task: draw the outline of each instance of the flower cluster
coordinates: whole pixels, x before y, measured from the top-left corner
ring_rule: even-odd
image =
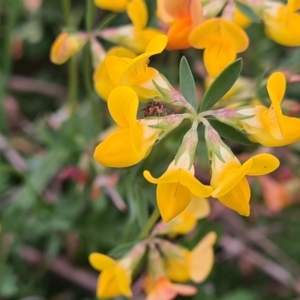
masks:
[[[106,28],[87,33],[63,31],[53,45],[51,51],[51,61],[61,65],[88,43],[93,56],[94,68],[93,80],[95,91],[106,103],[114,125],[96,147],[93,158],[102,165],[113,168],[124,168],[134,166],[148,157],[153,149],[185,120],[189,124],[175,155],[164,172],[159,176],[153,175],[152,170],[143,170],[143,175],[147,182],[156,185],[156,201],[162,220],[155,225],[148,237],[136,242],[135,246],[120,259],[115,260],[103,254],[93,252],[90,256],[90,264],[100,272],[97,293],[98,298],[109,298],[121,295],[132,297],[131,283],[137,278],[137,269],[145,256],[148,262],[146,271],[141,276],[147,299],[173,299],[177,294],[192,295],[196,293],[195,287],[180,283],[188,281],[199,283],[204,281],[210,272],[213,262],[213,246],[216,240],[216,234],[210,231],[191,251],[168,240],[180,234],[186,234],[194,229],[199,219],[207,217],[209,213],[208,197],[217,199],[225,206],[244,216],[249,216],[251,191],[247,176],[259,176],[271,173],[279,167],[279,160],[267,150],[241,162],[223,140],[221,130],[214,126],[215,122],[222,126],[229,126],[248,141],[268,147],[284,146],[300,140],[300,119],[283,114],[281,107],[286,87],[286,76],[281,72],[274,72],[269,76],[266,86],[271,105],[267,108],[253,93],[253,85],[247,78],[239,77],[242,60],[236,60],[237,55],[247,49],[250,42],[245,29],[253,20],[238,8],[245,5],[264,24],[266,35],[277,43],[288,46],[299,46],[300,1],[292,0],[285,5],[275,1],[236,1],[218,0],[214,1],[184,0],[157,0],[157,15],[160,26],[156,28],[148,27],[148,11],[144,0],[121,0],[115,1],[95,0],[95,5],[102,9],[120,13],[125,11],[132,23],[123,26]],[[172,51],[190,48],[203,49],[203,63],[208,75],[206,91],[201,101],[193,98],[191,91],[195,90],[192,75],[184,90],[173,87],[165,76],[150,65],[150,58],[167,50]],[[204,138],[201,145],[206,145],[209,161],[210,177],[206,182],[202,182],[195,176],[196,162],[196,149],[199,145],[199,130],[204,126]],[[191,72],[187,62],[180,72],[180,79],[190,76]],[[106,51],[100,42],[102,38],[117,45]],[[144,118],[139,117],[139,111],[144,111]],[[233,103],[227,102],[234,97],[238,100]],[[244,99],[245,91],[248,98]]]
[[[154,300],[159,299],[170,300],[179,295],[184,295],[188,296],[196,294],[197,290],[194,286],[182,283],[189,281],[196,283],[201,283],[206,279],[212,268],[214,260],[214,255],[213,246],[216,241],[216,234],[212,232],[207,233],[191,250],[175,244],[163,237],[166,236],[174,236],[191,232],[196,225],[196,220],[207,216],[209,212],[209,206],[205,199],[197,199],[197,201],[193,201],[189,207],[171,222],[167,224],[162,221],[157,224],[148,238],[139,242],[122,257],[116,260],[100,253],[92,253],[89,258],[91,265],[97,270],[101,272],[98,279],[97,294],[98,298],[110,298],[122,295],[132,297],[131,283],[136,276],[136,271],[141,261],[146,261],[147,268],[147,272],[141,276],[142,287],[146,295],[146,300]]]

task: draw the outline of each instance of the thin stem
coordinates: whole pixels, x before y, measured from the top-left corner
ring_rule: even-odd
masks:
[[[90,45],[90,41],[86,44],[85,53],[84,74],[84,78],[85,86],[89,102],[90,102],[91,109],[94,121],[97,127],[99,127],[99,124],[98,119],[99,121],[98,113],[98,109],[97,105],[96,100],[93,93],[94,93],[93,88],[91,81],[91,60]]]
[[[69,105],[71,112],[72,119],[74,116],[76,111],[77,105],[77,96],[78,88],[77,90],[78,84],[78,68],[77,63],[76,56],[74,56],[70,58],[69,63],[69,67],[68,71],[69,79],[68,87],[69,97]]]
[[[156,206],[154,211],[152,213],[145,227],[138,237],[138,239],[143,239],[147,237],[152,229],[156,223],[159,217],[160,217],[160,213],[158,207]]]
[[[65,21],[67,26],[71,26],[72,25],[71,14],[71,1],[69,0],[63,0],[62,2],[64,14],[65,16]]]

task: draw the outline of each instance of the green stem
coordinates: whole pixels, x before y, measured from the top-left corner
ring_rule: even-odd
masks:
[[[69,61],[69,67],[68,71],[69,79],[68,87],[69,97],[69,105],[71,113],[71,117],[74,118],[77,107],[77,96],[78,88],[77,90],[78,84],[78,68],[77,64],[76,55],[72,57],[71,57]]]
[[[67,26],[71,26],[72,25],[71,14],[71,1],[69,0],[63,0],[62,2],[64,14],[65,16],[65,21]]]
[[[138,239],[143,239],[147,237],[152,229],[156,223],[159,217],[160,217],[160,213],[158,208],[157,205],[155,209],[152,213],[145,227],[138,237]]]
[[[93,117],[95,123],[98,128],[99,124],[98,119],[99,121],[98,113],[98,109],[95,97],[94,96],[93,85],[92,87],[91,78],[92,74],[91,73],[91,58],[90,47],[90,43],[89,41],[85,49],[85,54],[84,73],[84,78],[85,86],[87,94],[90,104]]]

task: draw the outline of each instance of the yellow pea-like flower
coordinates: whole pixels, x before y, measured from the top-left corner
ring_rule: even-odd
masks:
[[[164,255],[164,265],[168,278],[173,281],[180,282],[184,282],[190,280],[196,283],[201,283],[207,278],[210,273],[213,266],[214,260],[214,254],[213,245],[215,244],[217,236],[215,232],[209,232],[195,247],[192,251],[177,245],[171,243],[167,241],[163,241],[160,245],[160,247]]]
[[[156,128],[148,127],[146,120],[137,120],[136,118],[139,102],[137,95],[131,88],[125,86],[121,86],[114,89],[110,94],[108,101],[108,108],[112,117],[119,127],[95,148],[94,157],[99,163],[109,167],[127,167],[138,163],[148,155],[152,148],[161,130]]]
[[[173,161],[170,165],[165,173],[160,178],[154,178],[149,171],[144,171],[144,176],[148,181],[157,185],[156,195],[158,207],[164,222],[168,222],[172,220],[182,212],[184,211],[191,201],[194,196],[201,198],[210,196],[212,192],[212,187],[204,185],[194,177],[194,168],[184,169],[184,166],[178,165]]]
[[[247,134],[249,139],[254,142],[270,147],[276,147],[290,144],[300,140],[300,119],[283,115],[280,105],[283,99],[286,87],[286,82],[284,74],[280,72],[274,72],[269,78],[267,84],[267,88],[271,101],[271,106],[268,108],[261,105],[237,109],[236,112],[243,116],[248,117],[241,120],[227,119],[220,120],[230,125]]]
[[[249,216],[250,212],[250,208],[249,204],[251,193],[248,181],[247,181],[246,176],[259,176],[267,174],[278,168],[279,164],[279,160],[274,156],[270,154],[260,154],[250,158],[245,163],[241,164],[237,158],[227,148],[220,146],[220,155],[222,159],[212,152],[211,157],[211,171],[212,169],[211,185],[213,189],[212,197],[217,198],[221,203],[230,208],[245,216]]]
[[[102,71],[108,75],[101,79],[102,81],[98,86],[98,93],[103,96],[108,95],[113,87],[121,85],[130,87],[137,93],[140,100],[146,102],[160,95],[153,82],[154,81],[163,88],[169,88],[164,79],[156,69],[148,67],[149,59],[153,55],[161,53],[164,49],[167,43],[167,37],[164,35],[158,35],[150,41],[147,47],[146,52],[134,58],[129,58],[129,55],[121,57],[114,55],[108,55],[104,61],[105,67],[101,66],[100,68],[105,68],[105,71],[99,70],[100,76]]]
[[[245,51],[248,47],[249,43],[248,37],[244,30],[237,25],[231,22],[221,18],[214,18],[206,21],[197,26],[192,32],[189,37],[190,44],[195,48],[204,49],[204,56],[203,58],[205,66],[209,75],[214,78],[218,76],[220,72],[224,70],[228,65],[234,61],[238,53]]]
[[[130,272],[126,270],[124,266],[120,263],[105,255],[100,253],[92,253],[89,257],[90,263],[94,269],[101,272],[98,279],[97,288],[97,298],[111,298],[123,295],[127,297],[132,297],[131,286],[131,276]]]
[[[292,47],[300,45],[300,14],[296,12],[300,7],[299,0],[289,0],[286,5],[280,3],[268,2],[268,7],[264,11],[264,16],[263,16],[265,27],[265,31],[267,36],[279,44]]]

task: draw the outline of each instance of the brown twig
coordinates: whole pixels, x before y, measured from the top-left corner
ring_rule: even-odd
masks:
[[[25,92],[29,92],[41,94],[51,97],[59,99],[66,99],[67,97],[67,91],[61,86],[56,84],[50,83],[40,80],[30,78],[23,76],[13,76],[9,79],[8,84],[8,88],[16,91]]]

